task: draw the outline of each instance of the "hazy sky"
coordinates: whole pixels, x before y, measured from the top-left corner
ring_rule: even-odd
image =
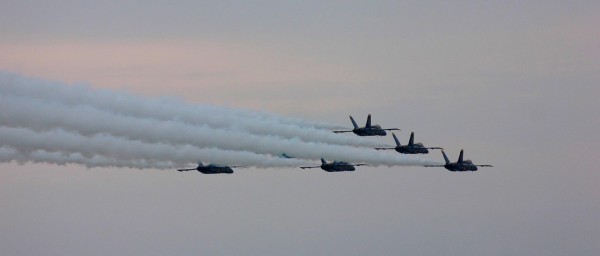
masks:
[[[411,167],[361,168],[353,173],[328,173],[315,169],[243,169],[232,175],[212,176],[156,170],[107,169],[15,163],[0,165],[0,246],[1,255],[335,255],[597,255],[600,250],[600,149],[600,34],[599,1],[462,1],[458,2],[342,1],[219,1],[214,3],[198,1],[60,1],[14,1],[0,4],[0,70],[38,78],[128,91],[141,95],[178,97],[187,101],[258,110],[351,126],[347,117],[350,113],[362,124],[369,112],[378,124],[403,128],[398,137],[406,141],[411,130],[424,144],[444,146],[453,161],[462,147],[468,159],[496,166],[473,173],[452,173],[443,169]],[[427,158],[442,159],[436,151]],[[391,137],[373,139],[391,143]]]

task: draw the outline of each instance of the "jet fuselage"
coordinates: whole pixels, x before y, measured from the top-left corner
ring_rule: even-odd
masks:
[[[387,135],[386,131],[382,129],[379,125],[374,125],[376,126],[366,127],[356,128],[352,130],[352,132],[359,136],[385,136]]]
[[[415,144],[414,146],[408,146],[406,145],[402,146],[398,146],[394,149],[398,152],[404,154],[427,154],[429,153],[428,149],[421,146],[419,146]]]
[[[351,171],[355,171],[355,167],[345,162],[333,162],[335,163],[330,163],[321,165],[321,169],[328,172],[336,172]]]
[[[444,167],[445,168],[450,171],[456,172],[471,171],[476,171],[479,169],[469,160],[464,160],[462,164],[458,163],[453,163],[445,164]]]
[[[200,166],[196,169],[200,172],[204,174],[230,174],[234,173],[233,169],[231,167],[223,166],[217,166],[209,165],[207,166]]]

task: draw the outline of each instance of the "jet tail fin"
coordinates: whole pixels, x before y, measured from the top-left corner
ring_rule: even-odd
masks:
[[[407,145],[412,146],[414,145],[414,132],[411,132],[410,138],[409,140],[409,144]]]
[[[352,116],[349,116],[354,128],[355,129],[359,128],[357,124],[353,118]]]
[[[202,161],[199,161],[197,162],[199,167],[202,167],[203,165]]]
[[[396,146],[400,147],[401,145],[400,141],[399,140],[393,132],[392,134],[396,144]]]
[[[371,114],[368,114],[368,116],[365,127],[371,127]]]
[[[323,165],[326,164],[327,164],[327,163],[325,159],[321,158],[321,161]]]
[[[464,163],[463,162],[463,150],[461,149],[457,163],[458,162],[460,164]]]
[[[442,153],[446,164],[450,164],[450,162],[447,156],[444,151],[445,150],[441,150]]]

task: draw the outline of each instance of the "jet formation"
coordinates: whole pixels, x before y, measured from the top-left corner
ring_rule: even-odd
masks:
[[[392,133],[396,146],[394,147],[377,147],[376,150],[394,150],[401,154],[428,154],[430,149],[440,149],[445,162],[445,165],[424,165],[424,167],[443,167],[448,170],[454,172],[477,171],[479,167],[494,167],[487,164],[481,165],[476,165],[470,160],[463,160],[463,156],[464,150],[461,149],[457,162],[450,162],[442,147],[426,147],[421,143],[414,143],[414,132],[411,132],[410,138],[408,144],[402,145],[394,133]],[[352,116],[349,116],[354,128],[353,130],[335,130],[334,133],[347,133],[351,132],[359,136],[387,136],[386,131],[396,130],[401,131],[397,128],[388,128],[384,129],[379,125],[371,125],[371,114],[369,114],[366,123],[364,127],[359,127]],[[355,171],[355,166],[367,166],[367,164],[361,163],[356,164],[340,161],[327,162],[324,158],[321,158],[321,165],[315,166],[301,166],[302,169],[320,168],[327,172],[338,172]],[[205,166],[200,160],[197,168],[183,169],[179,169],[178,172],[189,171],[197,171],[204,174],[230,174],[234,173],[233,168],[242,166],[231,166],[211,164]],[[284,158],[293,158],[283,152],[279,157]]]

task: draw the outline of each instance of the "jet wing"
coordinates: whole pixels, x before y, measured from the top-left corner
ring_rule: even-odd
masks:
[[[402,131],[398,128],[389,128],[385,129],[381,129],[384,130],[388,130],[389,131],[393,130]]]
[[[381,147],[377,148],[374,149],[378,150],[386,150],[395,149],[395,147]]]
[[[426,147],[426,149],[438,149],[443,150],[443,148],[439,147]]]
[[[304,166],[299,168],[304,169],[317,168],[321,168],[321,166],[310,166],[306,167],[308,166]]]
[[[425,165],[422,167],[445,167],[445,165]]]
[[[368,166],[368,164],[365,164],[362,163],[358,164],[337,164],[334,166]]]
[[[474,166],[485,167],[494,167],[491,165],[476,165]]]
[[[352,132],[354,131],[348,130],[339,130],[337,131],[332,131],[335,133],[345,133]]]
[[[197,169],[195,168],[191,169],[178,169],[177,171],[181,172],[186,171],[193,171]]]

